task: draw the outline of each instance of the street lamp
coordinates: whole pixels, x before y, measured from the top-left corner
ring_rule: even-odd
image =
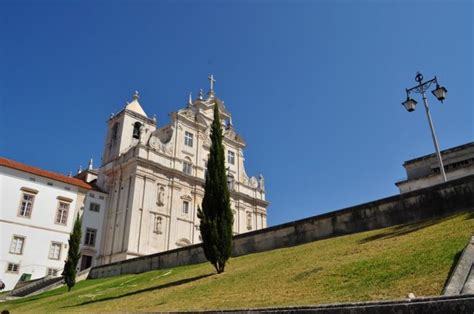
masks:
[[[436,83],[436,88],[431,92],[438,100],[442,102],[446,98],[447,90],[445,87],[439,85],[436,76],[431,80],[423,82],[423,75],[418,71],[415,79],[418,83],[418,85],[412,88],[406,89],[407,98],[402,104],[408,112],[414,111],[417,103],[415,100],[410,97],[410,93],[417,93],[421,94],[424,104],[425,109],[431,132],[433,141],[437,155],[439,163],[440,169],[444,182],[447,182],[447,180],[442,159],[440,152],[437,138],[435,132],[429,109],[427,98],[425,93],[433,83]]]

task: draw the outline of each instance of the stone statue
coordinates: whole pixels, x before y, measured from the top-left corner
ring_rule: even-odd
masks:
[[[262,174],[260,174],[259,177],[258,182],[260,190],[261,191],[265,191],[264,178]]]
[[[158,190],[157,202],[158,206],[163,206],[164,204],[164,187],[162,186],[160,186]]]

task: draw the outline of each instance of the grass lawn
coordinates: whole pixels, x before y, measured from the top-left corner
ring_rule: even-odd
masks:
[[[419,223],[398,226],[329,239],[298,246],[234,258],[229,261],[225,273],[217,275],[209,263],[154,271],[141,274],[83,281],[78,283],[69,294],[63,287],[39,295],[8,302],[0,303],[0,310],[7,309],[13,312],[55,312],[75,311],[82,312],[105,311],[168,311],[243,308],[300,305],[354,301],[404,298],[411,291],[418,296],[437,295],[441,293],[454,261],[467,243],[474,230],[474,216],[473,211]]]

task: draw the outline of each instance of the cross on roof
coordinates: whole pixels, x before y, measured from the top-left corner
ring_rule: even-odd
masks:
[[[214,78],[213,74],[211,74],[208,78],[210,82],[210,90],[211,92],[214,91],[214,84],[216,81]]]

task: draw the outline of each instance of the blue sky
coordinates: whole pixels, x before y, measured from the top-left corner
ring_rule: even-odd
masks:
[[[420,99],[416,112],[407,113],[400,104],[405,98],[404,88],[413,86],[416,71],[422,71],[426,79],[436,75],[449,92],[443,105],[429,95],[432,114],[442,149],[473,141],[473,3],[468,1],[159,1],[0,1],[0,155],[42,168],[64,173],[86,164],[90,156],[100,161],[106,129],[105,122],[111,112],[118,112],[137,89],[140,93],[142,106],[149,115],[157,114],[159,127],[169,122],[168,113],[185,106],[188,93],[208,88],[207,74],[213,73],[217,79],[216,92],[231,112],[236,129],[247,140],[246,165],[248,175],[264,174],[269,202],[268,223],[272,225],[325,212],[398,193],[394,182],[405,177],[402,161],[435,151]]]

